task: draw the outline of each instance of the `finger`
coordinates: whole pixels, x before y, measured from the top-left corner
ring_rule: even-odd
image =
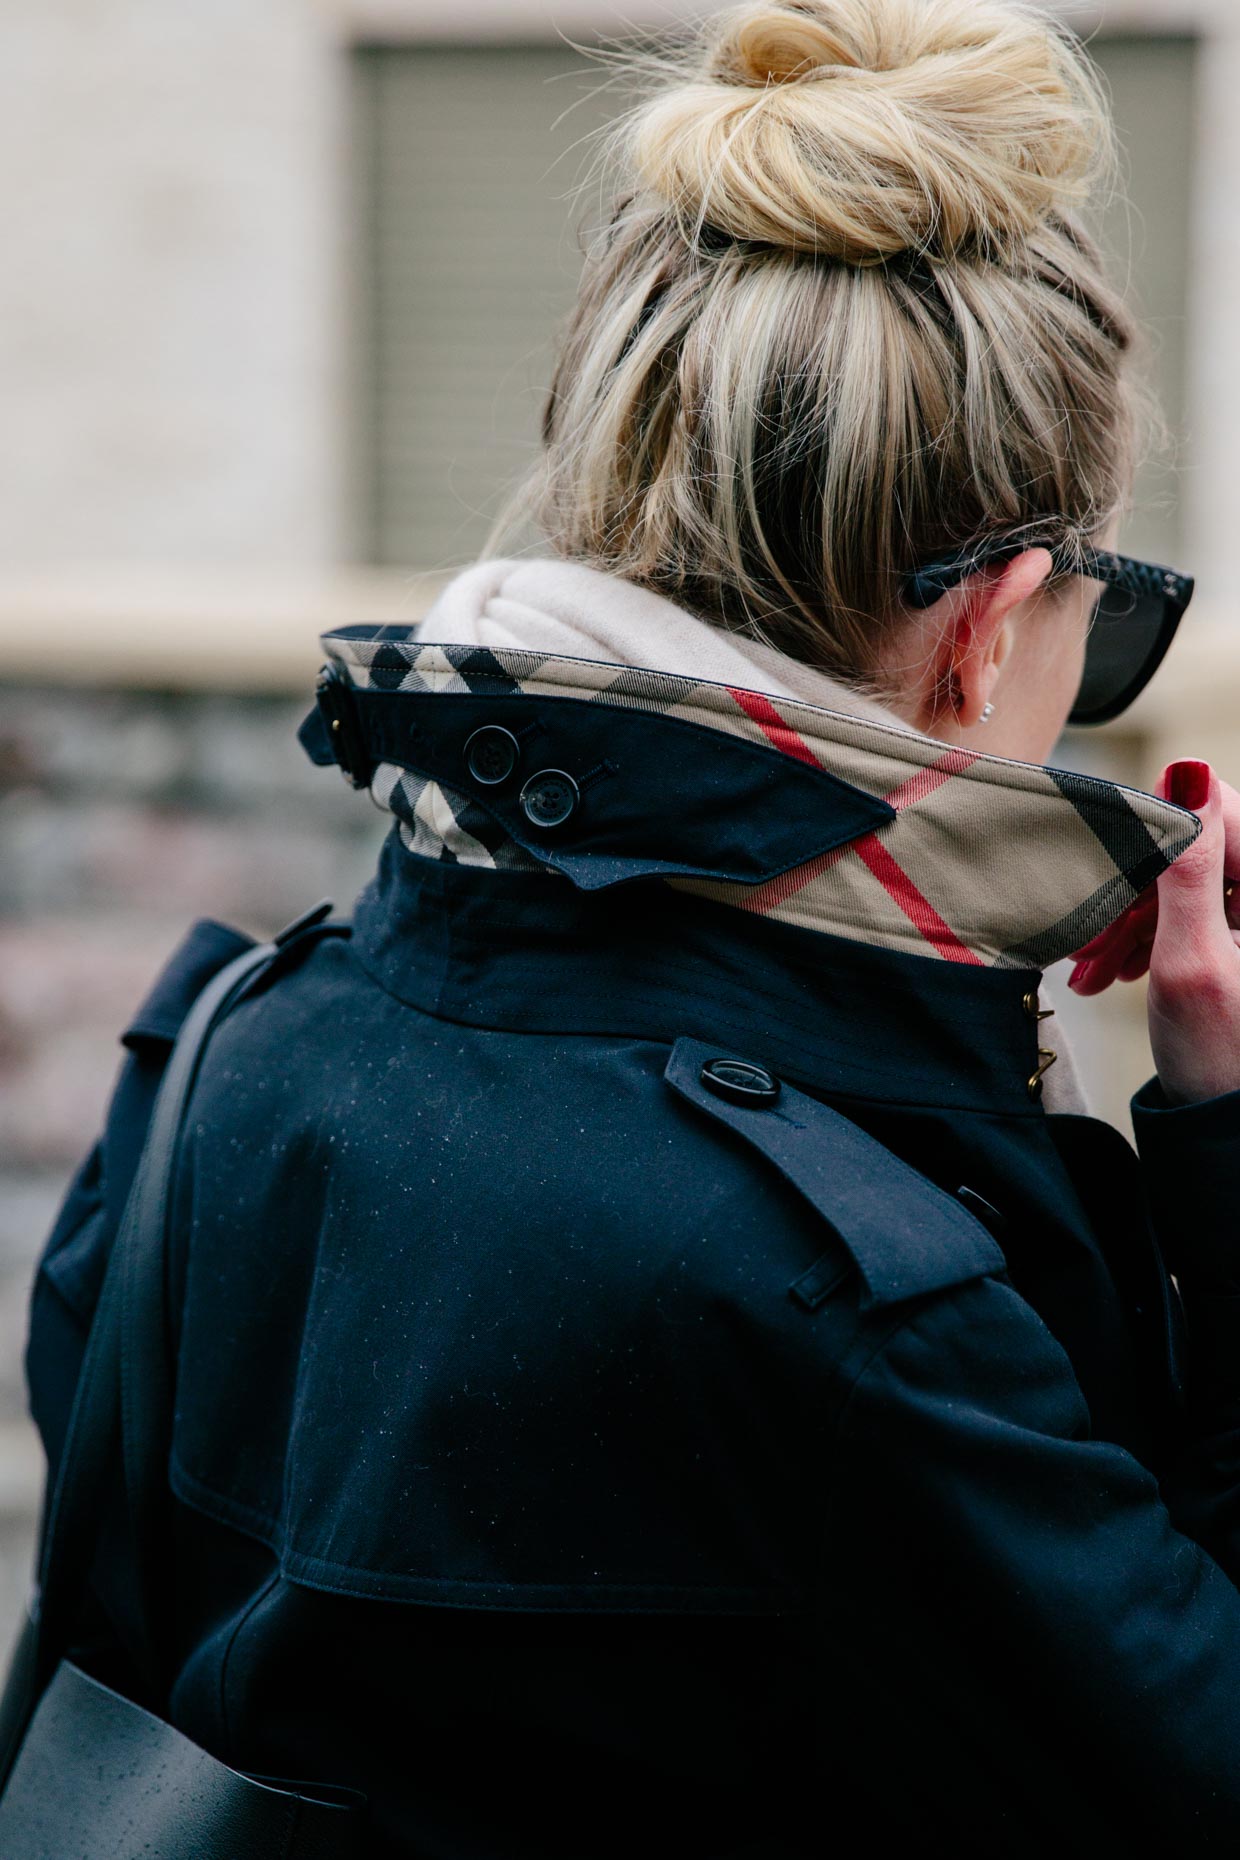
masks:
[[[1150,971],[1173,988],[1177,977],[1197,976],[1234,965],[1235,947],[1225,916],[1223,889],[1225,830],[1219,783],[1206,762],[1184,761],[1170,765],[1166,772],[1167,798],[1199,814],[1203,831],[1157,879],[1159,905]]]
[[[1075,965],[1068,984],[1078,994],[1097,994],[1117,980],[1136,979],[1146,972],[1158,914],[1158,885],[1150,884],[1108,928],[1084,944],[1074,953]],[[1221,781],[1217,782],[1224,820],[1225,862],[1227,872],[1240,871],[1240,793]],[[1240,889],[1224,902],[1228,924],[1240,927]],[[1160,774],[1153,790],[1164,798],[1171,798],[1167,791],[1174,763]]]
[[[1139,894],[1111,924],[1080,947],[1074,954],[1076,960],[1090,960],[1104,951],[1114,939],[1121,936],[1130,922],[1152,920],[1157,914],[1157,887],[1152,883]]]
[[[1077,953],[1077,964],[1069,978],[1069,986],[1077,993],[1090,994],[1099,992],[1116,979],[1132,952],[1152,942],[1157,918],[1157,900],[1153,898],[1146,902],[1139,902],[1130,907],[1117,922]]]
[[[1234,787],[1218,778],[1216,773],[1215,777],[1222,812],[1224,832],[1224,894],[1226,915],[1233,928],[1240,927],[1240,793]],[[1155,786],[1155,792],[1165,796],[1167,776],[1172,765],[1168,765]]]
[[[1128,952],[1123,961],[1103,963],[1098,961],[1082,963],[1073,971],[1068,984],[1077,995],[1086,996],[1099,994],[1115,982],[1137,980],[1148,971],[1153,945],[1148,939]]]
[[[1219,780],[1218,789],[1223,822],[1225,854],[1224,860],[1225,870],[1229,876],[1240,875],[1240,792],[1230,785]]]
[[[1146,974],[1149,968],[1153,947],[1152,940],[1142,944],[1131,952],[1119,969],[1117,979],[1126,982],[1136,981]]]
[[[1221,780],[1215,772],[1214,779],[1223,817],[1225,850],[1224,866],[1229,878],[1240,875],[1240,790]],[[1167,793],[1168,779],[1173,769],[1184,766],[1181,762],[1167,765],[1154,784],[1153,792],[1165,798],[1176,799]]]
[[[1157,896],[1153,895],[1135,902],[1126,909],[1118,919],[1088,945],[1077,952],[1077,959],[1095,960],[1113,955],[1117,950],[1121,955],[1135,942],[1152,936],[1158,913]]]

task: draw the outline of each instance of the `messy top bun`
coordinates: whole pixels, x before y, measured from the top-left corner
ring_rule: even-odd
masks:
[[[1000,243],[1029,236],[1050,213],[1082,199],[1108,142],[1106,112],[1092,69],[1064,35],[1037,16],[991,0],[778,0],[717,15],[702,36],[696,70],[672,71],[670,86],[635,114],[629,124],[634,167],[678,214],[709,222],[732,235],[864,265],[915,247],[953,253],[972,241]]]
[[[1109,145],[1106,111],[1093,70],[1066,38],[1040,17],[988,0],[779,0],[736,8],[716,18],[703,34],[696,67],[669,72],[670,84],[629,119],[630,153],[636,170],[680,216],[712,224],[732,235],[864,265],[916,247],[952,255],[972,241],[996,246],[1029,236],[1050,214],[1082,199]]]
[[[1019,0],[751,0],[655,47],[611,50],[644,86],[603,147],[625,167],[611,210],[588,255],[544,410],[542,458],[488,538],[490,551],[515,519],[532,513],[556,553],[614,572],[890,699],[901,577],[914,565],[998,530],[1075,546],[1097,539],[1129,498],[1143,407],[1130,367],[1138,332],[1076,210],[1111,157],[1112,134],[1099,79],[1079,41]]]

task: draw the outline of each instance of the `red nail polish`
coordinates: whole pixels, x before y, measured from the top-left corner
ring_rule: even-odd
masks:
[[[1089,972],[1091,965],[1090,961],[1078,961],[1074,967],[1069,977],[1068,986],[1074,990],[1078,988],[1081,981]]]
[[[1170,764],[1167,772],[1168,798],[1178,805],[1194,811],[1202,806],[1208,801],[1210,782],[1210,764],[1195,760],[1182,760]]]

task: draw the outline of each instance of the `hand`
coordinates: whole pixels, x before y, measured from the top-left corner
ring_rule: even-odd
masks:
[[[1194,1103],[1240,1087],[1240,879],[1233,897],[1224,896],[1230,873],[1240,873],[1240,794],[1217,777],[1206,763],[1192,761],[1169,764],[1155,791],[1197,812],[1204,826],[1198,838],[1107,930],[1080,949],[1069,984],[1080,995],[1098,994],[1116,980],[1131,981],[1149,972],[1147,1007],[1151,1048],[1162,1091],[1171,1103]]]

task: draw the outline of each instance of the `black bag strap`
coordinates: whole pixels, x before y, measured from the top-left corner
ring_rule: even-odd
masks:
[[[155,1101],[148,1133],[107,1269],[80,1371],[59,1471],[47,1508],[33,1631],[30,1712],[70,1643],[74,1617],[93,1563],[109,1477],[114,1473],[119,1442],[124,1478],[125,1509],[136,1568],[140,1644],[131,1651],[154,1700],[162,1700],[165,1637],[161,1634],[166,1471],[172,1424],[172,1365],[169,1357],[166,1288],[166,1244],[179,1134],[208,1037],[245,991],[286,952],[310,936],[349,933],[347,920],[322,920],[326,905],[306,914],[271,942],[249,947],[214,974],[196,997],[175,1040]]]
[[[69,1642],[73,1615],[90,1572],[118,1434],[122,1444],[126,1499],[134,1545],[144,1564],[149,1560],[143,1545],[152,1507],[150,1468],[166,1423],[154,1404],[167,1400],[168,1366],[162,1361],[166,1322],[163,1263],[167,1205],[181,1120],[208,1034],[247,982],[273,959],[275,946],[261,943],[234,959],[211,979],[193,1004],[170,1055],[153,1110],[150,1127],[106,1273],[81,1368],[55,1488],[50,1500],[40,1569],[35,1680],[40,1692]],[[135,1650],[146,1679],[155,1680],[150,1618],[141,1627],[144,1645]],[[138,1396],[138,1376],[150,1376],[149,1407]],[[145,1597],[145,1569],[140,1569],[135,1587]]]

